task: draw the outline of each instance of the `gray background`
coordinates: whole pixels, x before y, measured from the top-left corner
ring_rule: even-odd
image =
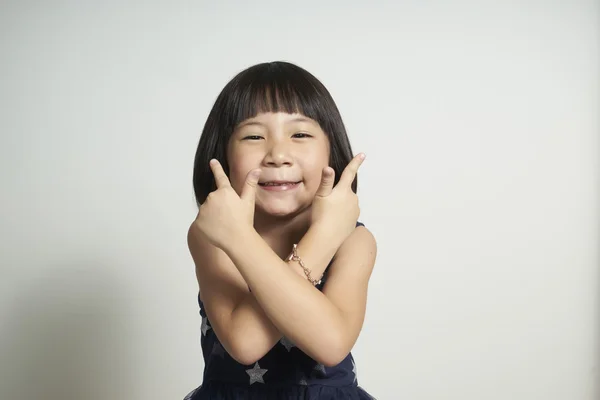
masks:
[[[360,384],[379,399],[534,400],[592,400],[598,387],[599,145],[598,139],[600,6],[597,1],[462,1],[326,1],[280,2],[74,2],[2,2],[0,8],[0,269],[0,399],[180,399],[201,382],[202,364],[194,268],[186,246],[186,229],[196,214],[191,184],[193,157],[203,123],[220,89],[235,73],[254,63],[281,59],[294,62],[314,73],[330,89],[346,121],[354,150],[368,153],[360,173],[361,220],[376,234],[380,252],[371,283],[366,324],[354,351]]]

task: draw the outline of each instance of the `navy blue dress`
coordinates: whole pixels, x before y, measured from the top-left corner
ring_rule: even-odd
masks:
[[[206,314],[203,304],[198,294],[198,300],[202,319],[201,330],[201,345],[205,364],[202,384],[186,396],[184,400],[281,400],[335,400],[339,399],[350,400],[369,400],[374,398],[358,385],[354,360],[350,352],[340,364],[330,368],[316,362],[284,337],[264,356],[252,365],[243,365],[232,358],[223,347],[213,330]],[[316,287],[321,291],[327,277],[328,267],[325,271],[321,284]]]

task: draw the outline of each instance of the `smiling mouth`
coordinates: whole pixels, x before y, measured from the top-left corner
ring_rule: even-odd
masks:
[[[259,182],[259,185],[264,187],[273,186],[287,186],[296,185],[302,182],[300,181],[270,181],[266,182]]]
[[[259,187],[264,190],[272,192],[285,192],[293,190],[297,188],[302,181],[269,181],[267,182],[259,182]]]

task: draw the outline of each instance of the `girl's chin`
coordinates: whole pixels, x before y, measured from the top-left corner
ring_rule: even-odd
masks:
[[[285,207],[273,207],[257,205],[256,212],[257,216],[259,215],[263,217],[270,218],[282,218],[286,219],[293,218],[301,214],[306,211],[309,206],[300,206],[300,205]]]

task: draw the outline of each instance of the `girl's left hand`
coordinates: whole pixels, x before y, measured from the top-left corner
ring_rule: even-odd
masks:
[[[238,233],[243,232],[246,228],[253,229],[256,188],[261,170],[256,169],[249,172],[240,196],[234,190],[220,163],[216,160],[211,160],[210,166],[214,176],[217,189],[209,194],[200,208],[194,223],[212,244],[222,249],[236,239]]]

